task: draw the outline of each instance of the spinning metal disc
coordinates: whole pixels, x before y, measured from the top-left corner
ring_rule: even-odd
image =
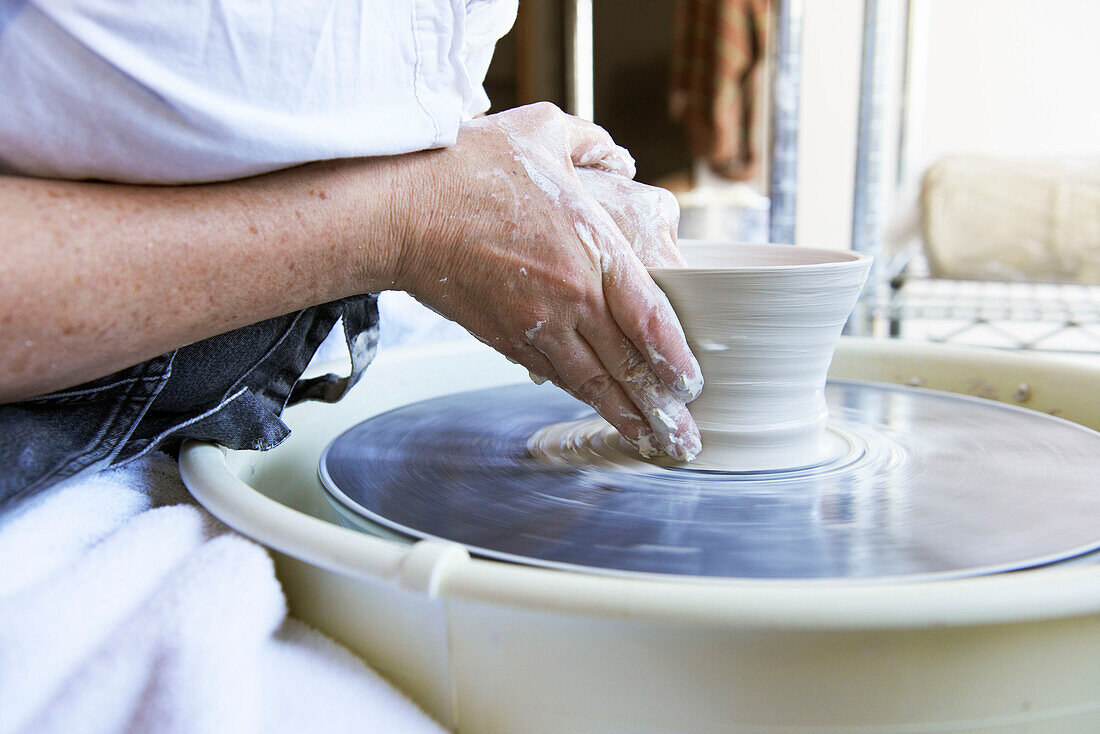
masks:
[[[797,470],[736,473],[654,465],[628,471],[602,466],[554,466],[528,456],[528,437],[548,424],[586,418],[593,411],[551,386],[517,385],[456,394],[412,404],[372,417],[336,438],[322,456],[319,474],[334,499],[367,526],[373,523],[413,538],[435,537],[463,543],[476,555],[535,565],[601,572],[645,572],[710,577],[771,578],[936,578],[1005,571],[1062,560],[1100,548],[1100,433],[1038,412],[952,394],[880,384],[837,381],[826,386],[831,431],[849,446],[830,462]]]

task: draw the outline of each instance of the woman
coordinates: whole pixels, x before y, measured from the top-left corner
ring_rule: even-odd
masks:
[[[155,449],[192,436],[260,450],[277,444],[289,431],[278,417],[288,400],[337,398],[355,382],[373,354],[377,333],[376,292],[404,288],[531,371],[587,400],[630,439],[685,459],[698,450],[698,434],[685,407],[702,382],[672,311],[642,264],[677,264],[675,207],[666,194],[631,182],[632,160],[600,129],[543,104],[475,119],[489,104],[480,86],[494,45],[515,18],[515,0],[423,3],[353,0],[313,4],[250,0],[132,3],[110,0],[0,2],[0,632],[0,732],[362,731],[437,732],[436,727],[345,652],[289,618],[266,552],[221,527],[187,499],[172,460]],[[298,380],[314,350],[341,318],[354,364],[350,377]]]
[[[670,305],[645,272],[645,265],[677,265],[675,204],[667,193],[632,182],[633,160],[601,129],[543,103],[473,120],[489,103],[480,87],[494,43],[511,25],[516,3],[471,0],[466,6],[337,1],[321,12],[287,11],[275,3],[156,4],[139,9],[103,0],[55,6],[28,2],[0,17],[0,110],[0,239],[4,259],[0,277],[0,466],[0,504],[90,469],[123,462],[185,437],[214,439],[232,447],[269,448],[288,432],[277,416],[288,402],[306,397],[334,399],[355,382],[373,352],[377,320],[374,292],[404,289],[510,358],[589,403],[638,448],[690,461],[700,448],[698,432],[686,407],[703,383]],[[317,344],[342,316],[355,367],[349,379],[297,380]]]

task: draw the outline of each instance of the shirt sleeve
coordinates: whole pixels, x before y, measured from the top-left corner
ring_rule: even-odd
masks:
[[[322,4],[287,3],[276,0],[196,0],[168,3],[134,3],[123,0],[28,1],[0,17],[0,110],[0,170],[29,176],[148,183],[191,183],[239,178],[316,160],[401,153],[453,144],[460,122],[488,108],[482,83],[496,40],[512,27],[517,0],[432,1],[342,0]]]

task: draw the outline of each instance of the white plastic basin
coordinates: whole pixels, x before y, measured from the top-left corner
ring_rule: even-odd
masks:
[[[210,444],[190,443],[180,455],[184,480],[198,500],[224,522],[272,549],[293,613],[358,652],[447,726],[464,733],[612,732],[1100,732],[1100,564],[1073,562],[1022,572],[940,582],[878,583],[614,578],[473,559],[457,544],[388,540],[340,527],[322,495],[316,472],[320,451],[340,432],[374,414],[416,400],[457,391],[527,380],[526,373],[476,343],[384,350],[357,389],[341,405],[298,405],[285,415],[294,433],[283,445],[268,453],[229,451]],[[993,398],[1050,412],[1095,428],[1100,426],[1100,369],[1037,356],[921,344],[844,339],[833,363],[832,376],[912,384]]]

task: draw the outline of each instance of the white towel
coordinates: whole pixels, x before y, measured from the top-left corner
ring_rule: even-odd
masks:
[[[343,648],[285,615],[285,602],[265,549],[227,529],[190,500],[171,458],[156,453],[134,464],[55,487],[0,518],[0,734],[20,734],[268,732],[396,732],[414,734],[443,731],[404,696]]]

